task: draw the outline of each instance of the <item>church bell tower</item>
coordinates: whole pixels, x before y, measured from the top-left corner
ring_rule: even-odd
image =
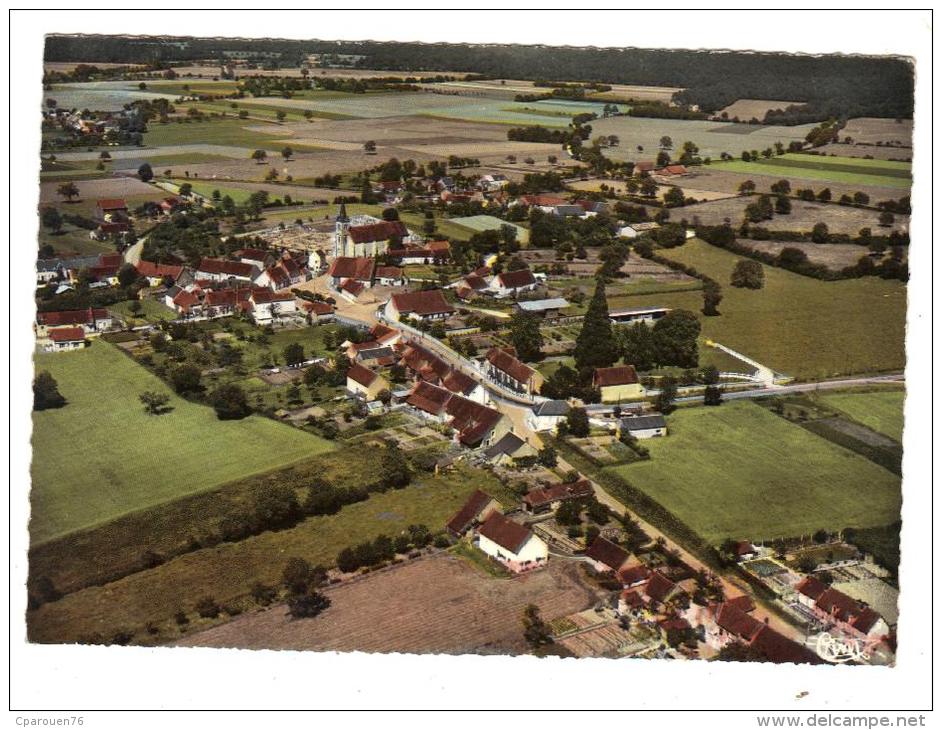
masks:
[[[334,249],[333,253],[334,257],[347,256],[346,251],[350,221],[346,211],[345,204],[341,202],[339,211],[335,221],[335,228]]]

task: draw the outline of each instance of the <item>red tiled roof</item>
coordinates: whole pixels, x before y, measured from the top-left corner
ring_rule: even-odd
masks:
[[[400,221],[384,221],[378,223],[360,226],[354,226],[349,229],[349,235],[354,243],[362,243],[378,241],[384,241],[394,236],[398,236],[402,239],[409,234],[405,224]]]
[[[127,210],[127,205],[124,199],[101,199],[96,202],[98,208],[103,211],[118,210]]]
[[[110,316],[107,310],[102,308],[90,308],[82,310],[74,310],[43,312],[37,312],[37,321],[40,325],[51,327],[66,325],[93,324],[96,319],[108,319]]]
[[[358,296],[364,290],[365,286],[362,282],[351,278],[346,280],[341,286],[341,290],[345,291],[351,294],[355,297]]]
[[[618,575],[623,585],[630,587],[640,584],[646,580],[650,573],[649,569],[643,565],[635,565],[637,566],[626,567],[619,571]]]
[[[764,625],[755,638],[752,645],[772,663],[822,664],[823,660],[809,648],[795,641],[788,638],[769,627]]]
[[[199,303],[199,298],[195,293],[185,290],[181,290],[172,300],[174,304],[184,311],[188,311],[190,307]]]
[[[716,624],[729,633],[748,643],[752,642],[763,628],[765,628],[765,624],[749,615],[734,605],[727,602],[718,607],[716,618]]]
[[[496,511],[489,516],[479,529],[480,534],[512,553],[517,554],[521,550],[532,534],[529,529],[520,524],[508,519]]]
[[[687,170],[684,165],[668,165],[661,171],[668,174],[677,175],[686,174]]]
[[[481,514],[481,512],[494,500],[491,496],[480,490],[476,490],[456,514],[446,523],[446,527],[454,533],[461,535]]]
[[[594,493],[591,483],[586,478],[573,483],[560,483],[543,488],[532,488],[521,500],[535,509],[558,501],[588,497]]]
[[[490,349],[485,357],[494,367],[510,376],[518,382],[524,384],[528,383],[535,373],[534,370],[513,356],[501,349],[495,347]]]
[[[377,323],[371,328],[370,333],[371,338],[377,342],[384,343],[392,339],[394,339],[399,335],[398,331],[381,323]]]
[[[49,332],[49,338],[54,342],[63,342],[84,341],[85,337],[85,330],[81,327],[69,327],[65,328],[54,329]]]
[[[446,411],[452,418],[450,425],[459,432],[459,441],[465,445],[470,447],[478,445],[490,431],[495,427],[502,417],[500,412],[460,396],[453,395],[446,404]]]
[[[381,266],[376,268],[375,276],[378,278],[389,279],[401,279],[403,276],[403,268],[392,266]]]
[[[270,255],[268,251],[256,248],[244,248],[236,250],[236,251],[232,254],[240,258],[247,258],[253,261],[263,262]]]
[[[470,274],[464,278],[464,281],[469,288],[475,291],[480,291],[486,289],[488,285],[486,280],[482,277],[475,274]]]
[[[433,415],[440,415],[445,409],[446,405],[452,396],[451,392],[435,386],[425,381],[419,381],[414,387],[411,393],[406,400],[410,405]]]
[[[811,576],[806,576],[796,587],[796,591],[815,601],[827,590],[827,586],[817,579]]]
[[[514,271],[504,272],[498,275],[498,279],[499,285],[503,288],[514,289],[532,285],[536,282],[533,272],[529,269],[519,269]]]
[[[375,264],[375,259],[368,257],[337,257],[331,264],[328,273],[331,278],[348,278],[360,281],[372,281]]]
[[[755,552],[755,548],[750,542],[746,541],[738,541],[735,546],[735,552],[737,556],[747,555]]]
[[[593,376],[593,385],[597,387],[615,386],[619,385],[636,384],[640,382],[634,367],[630,365],[621,366],[596,369]]]
[[[565,204],[567,201],[563,198],[556,196],[540,194],[541,195],[524,195],[519,198],[520,202],[526,205],[534,205],[544,207],[553,207],[557,205]]]
[[[440,289],[418,291],[395,294],[391,297],[396,310],[402,314],[414,313],[420,316],[445,313],[451,313],[455,311],[454,307],[448,303]]]
[[[251,297],[256,304],[293,301],[295,296],[290,292],[274,292],[266,288],[254,288]]]
[[[437,240],[435,241],[429,241],[425,244],[428,250],[436,254],[448,253],[450,250],[450,242],[447,240]]]
[[[643,600],[639,593],[635,590],[624,590],[621,595],[621,600],[625,602],[630,607],[637,608],[643,606]]]
[[[630,554],[620,546],[612,542],[601,536],[597,536],[590,547],[585,552],[586,557],[601,563],[605,565],[615,572],[630,558]]]
[[[453,369],[441,380],[442,387],[454,393],[458,393],[466,395],[474,390],[477,386],[477,382],[471,377],[457,370]]]
[[[143,260],[140,260],[136,266],[138,273],[142,276],[157,278],[169,277],[175,280],[183,273],[183,266],[159,264]]]
[[[426,349],[413,343],[409,343],[402,349],[402,358],[403,364],[418,375],[422,380],[439,381],[445,378],[451,372],[451,366],[446,362]]]
[[[655,163],[648,161],[640,161],[635,163],[634,169],[640,171],[652,171],[655,167]]]
[[[816,601],[817,607],[822,611],[832,616],[839,621],[849,624],[857,630],[865,634],[881,619],[880,615],[870,608],[863,605],[851,597],[834,588],[827,588]]]
[[[317,301],[305,301],[302,305],[303,308],[319,316],[330,314],[334,312],[334,307],[327,302]]]
[[[254,267],[250,264],[222,259],[202,258],[197,268],[197,273],[222,274],[229,276],[251,277]]]
[[[653,600],[662,603],[667,599],[676,587],[676,584],[657,572],[653,572],[645,587],[645,594]]]
[[[735,598],[727,600],[725,604],[733,606],[744,612],[748,613],[752,611],[756,608],[755,604],[750,596],[746,595],[742,595]]]
[[[375,382],[379,375],[368,368],[357,363],[352,364],[347,372],[347,377],[357,383],[365,387],[369,387]]]

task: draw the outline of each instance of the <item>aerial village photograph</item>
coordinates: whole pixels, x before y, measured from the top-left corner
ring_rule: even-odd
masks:
[[[178,35],[149,35],[143,23],[120,35],[47,33],[33,98],[21,110],[42,133],[33,175],[39,178],[34,242],[16,249],[35,264],[34,305],[28,567],[24,603],[26,642],[38,645],[223,649],[504,656],[661,662],[740,663],[893,668],[897,655],[907,310],[916,67],[909,57],[658,49],[657,37],[633,35],[621,48],[335,40],[328,25],[314,24],[310,40],[188,35],[183,21]]]

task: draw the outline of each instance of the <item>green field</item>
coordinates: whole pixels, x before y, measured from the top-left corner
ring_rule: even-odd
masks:
[[[36,355],[36,368],[52,372],[69,404],[62,409],[34,413],[31,513],[30,531],[34,542],[41,542],[77,529],[105,522],[119,515],[308,457],[333,447],[329,443],[301,431],[258,416],[239,421],[219,422],[211,408],[171,397],[172,412],[159,416],[146,416],[137,396],[146,389],[170,393],[168,386],[120,352],[116,347],[99,340],[82,352]]]
[[[839,393],[821,394],[819,397],[826,405],[841,411],[854,420],[897,441],[902,443],[905,391],[900,390],[860,393]]]
[[[284,137],[284,129],[272,121],[271,128],[272,139],[266,139],[266,134],[248,129],[251,125],[255,127],[265,123],[258,120],[241,120],[234,117],[223,119],[211,119],[201,122],[194,121],[159,123],[151,123],[144,135],[144,143],[149,147],[160,147],[190,144],[211,144],[241,146],[247,149],[246,160],[249,156],[249,151],[255,149],[280,150],[285,146],[271,140]]]
[[[898,281],[888,281],[873,277],[825,282],[764,265],[765,286],[761,291],[729,287],[730,274],[739,256],[694,239],[680,247],[659,252],[670,258],[692,266],[721,283],[724,297],[719,307],[721,317],[701,317],[704,336],[743,353],[780,372],[802,379],[817,379],[847,374],[898,370],[905,366],[905,334],[906,286]],[[626,298],[623,306],[655,305],[684,308],[699,313],[703,298],[695,291]]]
[[[526,244],[529,239],[529,230],[522,226],[488,215],[477,215],[471,216],[448,219],[451,224],[460,226],[469,229],[474,232],[481,232],[491,230],[499,230],[503,225],[508,225],[514,228],[517,232],[517,240],[522,244]]]
[[[821,528],[835,530],[848,526],[868,527],[886,524],[899,518],[901,499],[899,478],[864,458],[822,439],[753,403],[740,401],[726,403],[717,408],[678,409],[668,420],[669,436],[645,441],[652,460],[609,468],[628,482],[648,494],[714,545],[726,538],[760,540],[809,534]]]
[[[852,159],[790,153],[785,155],[749,162],[735,160],[711,164],[711,168],[747,174],[767,175],[851,184],[883,186],[907,189],[911,186],[911,163],[881,160]]]
[[[178,318],[178,314],[160,301],[153,299],[143,299],[138,301],[142,309],[136,314],[132,313],[130,309],[131,301],[122,301],[109,306],[109,310],[121,317],[127,325],[132,327],[148,323],[156,323],[162,321],[171,321]]]

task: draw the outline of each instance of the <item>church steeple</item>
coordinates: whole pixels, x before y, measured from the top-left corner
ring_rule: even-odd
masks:
[[[347,255],[346,250],[349,225],[350,221],[346,211],[345,203],[341,203],[335,222],[334,258]]]
[[[347,215],[345,204],[346,203],[342,202],[336,219],[338,223],[339,222],[349,222],[349,219]]]

